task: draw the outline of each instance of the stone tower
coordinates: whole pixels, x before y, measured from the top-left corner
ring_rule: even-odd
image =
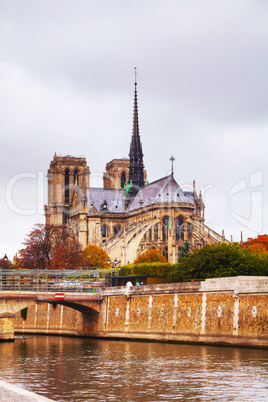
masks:
[[[123,159],[114,159],[106,164],[106,170],[103,175],[103,188],[106,189],[118,189],[122,188],[123,189],[128,182],[129,170],[129,159],[125,158],[121,158]]]
[[[53,160],[50,164],[47,177],[48,179],[48,203],[45,207],[46,224],[53,225],[63,225],[69,223],[69,214],[70,206],[75,202],[80,209],[86,208],[86,190],[89,186],[89,178],[90,172],[85,157],[62,156],[55,153]]]
[[[137,89],[137,83],[135,78],[134,104],[133,127],[129,156],[130,163],[129,164],[129,184],[133,183],[132,184],[132,188],[129,193],[131,197],[135,196],[141,187],[143,187],[145,183],[144,180],[144,169],[142,147],[139,132],[138,110]]]

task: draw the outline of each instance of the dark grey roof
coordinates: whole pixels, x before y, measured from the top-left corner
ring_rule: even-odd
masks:
[[[182,190],[178,184],[172,176],[167,176],[165,177],[145,186],[140,189],[129,208],[129,211],[132,211],[142,207],[147,207],[154,204],[159,203],[175,202],[184,203],[189,203],[194,205],[194,201],[193,194],[188,192],[186,193]]]
[[[186,196],[190,199],[192,204],[194,204],[194,196],[193,192],[186,191],[184,192],[185,196]]]
[[[125,191],[123,190],[110,189],[94,188],[87,189],[87,194],[89,210],[94,206],[99,213],[102,209],[102,205],[106,200],[108,212],[121,213],[125,212]]]
[[[182,203],[189,203],[194,206],[194,197],[192,192],[184,192],[172,176],[167,176],[141,188],[128,209],[130,212],[137,209],[159,203],[175,202]],[[94,188],[87,189],[88,205],[90,211],[93,206],[96,208],[97,212],[102,212],[102,205],[106,200],[108,212],[115,213],[122,213],[126,212],[125,207],[125,199],[126,195],[125,190]]]

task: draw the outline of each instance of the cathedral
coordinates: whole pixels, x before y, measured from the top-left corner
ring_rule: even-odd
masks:
[[[160,249],[169,262],[173,263],[177,261],[180,248],[185,240],[189,241],[192,248],[199,248],[207,244],[224,241],[224,237],[215,232],[205,225],[204,212],[205,207],[202,198],[202,194],[197,194],[194,181],[192,191],[183,191],[174,178],[173,169],[174,157],[170,158],[172,165],[171,174],[151,183],[147,182],[147,176],[143,161],[142,147],[139,130],[138,109],[137,84],[135,79],[134,98],[133,129],[128,158],[114,159],[106,164],[106,169],[103,175],[103,188],[90,187],[90,170],[84,157],[63,156],[55,154],[48,170],[48,199],[45,208],[46,225],[69,225],[77,235],[82,246],[93,244],[102,247],[108,254],[112,261],[116,261],[121,265],[134,261],[137,256],[152,248]]]

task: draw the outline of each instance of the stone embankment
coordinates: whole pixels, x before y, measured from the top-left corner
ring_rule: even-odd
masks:
[[[94,302],[86,302],[78,299],[70,303],[66,300],[49,303],[41,303],[33,301],[33,305],[29,306],[26,319],[22,318],[19,311],[15,316],[15,332],[20,333],[81,336],[91,337],[179,342],[234,345],[252,347],[263,347],[268,348],[268,277],[241,277],[210,279],[200,282],[176,283],[166,284],[107,288],[102,292],[101,299]]]

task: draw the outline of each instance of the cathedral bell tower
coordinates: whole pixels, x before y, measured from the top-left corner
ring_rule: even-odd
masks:
[[[48,180],[48,203],[45,207],[46,224],[56,226],[69,224],[69,219],[70,209],[76,196],[77,200],[81,206],[86,205],[86,190],[89,186],[89,178],[90,172],[85,157],[74,157],[70,155],[63,156],[55,154],[53,160],[51,161],[47,176]]]
[[[130,197],[134,197],[137,193],[141,187],[143,187],[145,183],[144,178],[145,174],[144,173],[144,169],[142,147],[139,132],[138,109],[137,90],[136,73],[135,69],[135,79],[134,104],[133,127],[132,136],[129,155],[130,164],[129,165],[129,177],[128,184],[133,184],[129,192]]]

